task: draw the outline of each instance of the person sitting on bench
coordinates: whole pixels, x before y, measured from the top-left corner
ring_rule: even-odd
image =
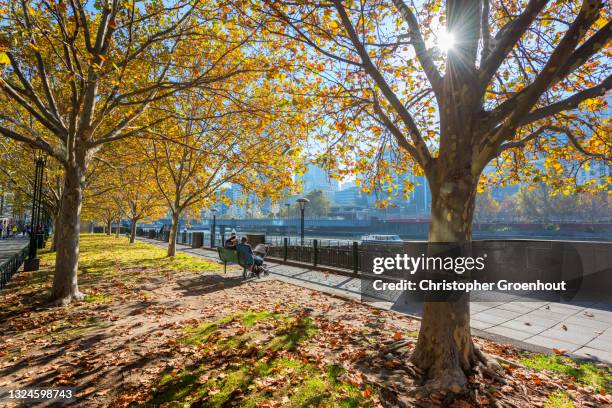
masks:
[[[247,237],[242,237],[240,244],[236,245],[236,249],[238,252],[243,258],[245,262],[253,272],[257,274],[258,278],[260,273],[259,269],[262,264],[263,266],[263,259],[259,256],[253,254],[253,251],[248,241]]]
[[[231,249],[236,249],[238,243],[237,240],[236,233],[234,232],[232,232],[230,236],[225,242],[224,244],[224,248]]]

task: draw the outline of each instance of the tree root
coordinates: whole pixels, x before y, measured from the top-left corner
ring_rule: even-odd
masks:
[[[443,370],[436,374],[435,378],[430,379],[423,385],[412,390],[409,394],[418,397],[437,393],[446,394],[449,392],[457,395],[464,394],[467,388],[468,380],[464,372],[461,369],[449,368]]]
[[[491,372],[495,375],[503,373],[503,368],[495,358],[485,353],[478,347],[474,344],[474,353],[480,363],[486,367],[488,373],[492,373]]]
[[[78,291],[76,293],[72,294],[59,298],[51,298],[49,302],[49,307],[62,307],[66,306],[71,303],[72,300],[78,301],[82,301],[85,298],[86,294],[82,292]]]
[[[382,354],[387,354],[387,353],[395,351],[409,344],[411,344],[416,343],[416,339],[404,339],[406,340],[401,340],[394,343],[388,346],[379,353]]]

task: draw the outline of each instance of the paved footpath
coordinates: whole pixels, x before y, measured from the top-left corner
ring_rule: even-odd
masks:
[[[471,305],[471,324],[474,334],[497,341],[510,343],[519,347],[535,351],[545,352],[554,349],[562,349],[575,356],[608,363],[612,363],[612,303],[582,303],[578,304],[542,302],[496,301],[477,302],[473,301]],[[276,279],[327,293],[361,300],[361,281],[357,278],[309,269],[308,267],[296,267],[265,261],[271,274],[268,278]],[[420,316],[420,308],[397,300],[393,302],[373,299],[369,303],[376,307],[393,310],[416,317]],[[218,256],[215,251],[200,248],[194,249],[188,246],[177,244],[177,250],[219,262]],[[160,241],[138,238],[142,241],[165,247],[167,244]]]
[[[0,239],[0,265],[7,259],[21,250],[28,245],[29,241],[29,237],[16,236],[18,237],[11,237],[4,239]]]

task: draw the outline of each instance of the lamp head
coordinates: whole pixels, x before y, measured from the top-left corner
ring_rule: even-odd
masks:
[[[307,203],[309,203],[310,200],[308,198],[302,197],[296,200],[299,205],[301,210],[303,210],[305,207]]]

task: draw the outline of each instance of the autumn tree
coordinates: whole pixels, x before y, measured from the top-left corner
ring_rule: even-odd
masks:
[[[3,67],[0,79],[0,135],[42,150],[61,164],[64,171],[63,184],[56,232],[58,245],[51,300],[58,304],[68,304],[73,298],[82,299],[77,281],[79,234],[79,225],[84,182],[88,167],[103,145],[110,143],[118,143],[164,120],[164,116],[146,115],[152,103],[163,100],[178,91],[193,88],[210,88],[240,72],[251,69],[244,58],[235,58],[234,53],[250,35],[236,29],[229,34],[227,27],[232,21],[218,18],[222,10],[216,2],[185,1],[172,2],[103,0],[92,3],[77,1],[34,2],[23,0],[1,0],[0,63]]]
[[[521,220],[529,222],[540,222],[545,224],[570,220],[575,220],[578,215],[579,198],[582,193],[568,195],[560,194],[554,194],[554,190],[544,184],[537,186],[522,186],[516,196],[516,204],[515,211]]]
[[[150,164],[142,160],[132,164],[121,172],[120,190],[118,196],[118,203],[122,210],[122,214],[130,221],[130,229],[129,242],[134,244],[135,240],[137,223],[145,219],[156,219],[164,215],[167,210],[167,205],[159,191],[153,169]]]
[[[339,172],[359,172],[377,167],[374,176],[382,179],[393,166],[426,175],[432,196],[429,242],[455,244],[465,253],[469,252],[477,188],[507,177],[514,179],[542,180],[557,189],[574,189],[564,174],[570,163],[587,156],[596,160],[611,159],[610,122],[597,113],[606,107],[605,93],[612,85],[610,73],[610,8],[601,0],[564,1],[530,0],[479,1],[475,0],[428,0],[407,2],[403,0],[308,1],[251,2],[252,9],[268,17],[260,27],[275,36],[279,49],[295,54],[296,84],[321,99],[311,114],[323,150],[319,161],[329,168],[335,164]],[[467,375],[479,364],[491,364],[471,339],[468,295],[451,302],[425,302],[418,342],[410,360],[424,373],[427,391],[440,389],[462,392],[467,385]],[[398,164],[385,160],[385,149],[402,152]],[[490,178],[482,174],[488,164],[500,171]],[[543,159],[543,166],[534,165]]]
[[[309,192],[304,196],[310,201],[305,208],[305,217],[317,217],[326,216],[329,214],[331,207],[331,203],[323,191],[319,189],[314,190]],[[293,202],[291,205],[291,211],[295,214],[299,212],[299,207],[297,203]],[[285,217],[287,215],[285,209]]]
[[[297,147],[300,133],[295,128],[293,133],[288,133],[291,123],[288,116],[279,112],[275,115],[270,111],[282,105],[275,99],[279,96],[269,89],[270,83],[264,84],[249,82],[251,89],[247,100],[233,106],[238,94],[234,93],[234,101],[228,105],[226,95],[220,96],[189,95],[165,107],[169,110],[176,109],[176,119],[168,121],[146,132],[149,136],[143,144],[144,152],[152,167],[155,182],[171,214],[172,222],[169,239],[168,256],[175,256],[177,231],[180,218],[186,213],[198,218],[201,209],[210,207],[216,203],[222,186],[231,183],[242,186],[247,193],[253,193],[260,197],[275,197],[283,187],[293,188],[292,171],[299,162],[300,149]],[[232,86],[242,88],[244,84],[237,80]],[[228,115],[228,109],[232,111],[232,115]]]
[[[119,204],[119,190],[117,187],[111,188],[105,187],[103,191],[96,190],[93,186],[85,192],[83,203],[82,219],[94,223],[101,221],[103,226],[103,230],[106,235],[111,235],[112,231],[112,223],[119,221],[122,213]]]
[[[612,194],[605,192],[585,192],[580,194],[578,198],[579,201],[578,206],[579,215],[581,220],[593,223],[609,222],[612,218]]]
[[[486,222],[491,222],[495,218],[497,214],[500,209],[500,205],[498,201],[493,197],[490,190],[488,190],[482,193],[477,194],[476,198],[474,214],[474,218],[475,222],[479,223]]]

